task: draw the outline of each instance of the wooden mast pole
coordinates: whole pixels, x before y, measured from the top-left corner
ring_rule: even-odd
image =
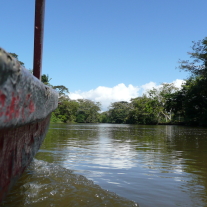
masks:
[[[42,59],[43,43],[44,27],[44,23],[45,5],[45,0],[36,0],[35,5],[35,15],[34,34],[34,48],[33,67],[33,75],[39,79],[41,80],[42,64]]]

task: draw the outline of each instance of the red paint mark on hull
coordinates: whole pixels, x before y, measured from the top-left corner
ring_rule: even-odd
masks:
[[[0,90],[0,108],[3,107],[4,107],[6,98],[6,97]]]
[[[25,169],[29,164],[38,150],[43,140],[49,125],[50,115],[43,120],[39,121],[35,123],[28,124],[20,127],[8,129],[1,129],[0,132],[0,202],[1,202],[15,182],[21,175]]]
[[[10,103],[7,103],[7,105],[5,105],[6,101],[6,95],[4,94],[0,91],[0,117],[3,116],[5,116],[6,117],[5,122],[8,122],[14,119],[16,119],[20,118],[23,120],[25,120],[25,116],[27,117],[34,113],[36,108],[35,105],[34,101],[32,99],[32,95],[27,93],[26,98],[22,97],[20,99],[20,96],[13,93],[12,96]]]

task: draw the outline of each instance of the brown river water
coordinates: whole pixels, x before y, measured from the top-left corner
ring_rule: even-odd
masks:
[[[105,206],[116,207],[129,206],[152,207],[172,207],[176,206],[187,207],[207,207],[207,128],[178,126],[153,126],[114,124],[51,124],[46,138],[41,148],[33,161],[1,206],[8,207],[43,207],[58,206],[63,207],[72,206],[86,206],[90,207],[97,206]]]

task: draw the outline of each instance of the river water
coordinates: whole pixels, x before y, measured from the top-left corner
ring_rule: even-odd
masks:
[[[116,207],[129,206],[152,207],[166,207],[183,206],[190,207],[207,206],[207,128],[197,128],[181,126],[151,126],[115,124],[51,124],[46,138],[41,148],[32,163],[1,206],[16,207],[24,206],[29,207],[66,206],[107,206]]]

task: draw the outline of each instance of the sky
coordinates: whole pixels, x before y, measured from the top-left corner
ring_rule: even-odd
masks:
[[[103,112],[112,102],[119,101],[130,101],[130,99],[139,96],[148,89],[159,86],[162,82],[169,83],[173,82],[179,87],[183,80],[187,78],[190,74],[175,68],[179,66],[178,61],[190,59],[187,52],[191,51],[192,41],[197,41],[202,39],[207,36],[207,27],[205,26],[207,1],[205,0],[90,0],[46,0],[43,55],[42,74],[48,74],[51,79],[50,83],[53,85],[65,85],[70,91],[69,97],[72,99],[83,98],[101,102]],[[1,0],[0,25],[0,47],[4,48],[6,51],[16,53],[27,69],[32,69],[33,65],[34,19],[35,0]]]

